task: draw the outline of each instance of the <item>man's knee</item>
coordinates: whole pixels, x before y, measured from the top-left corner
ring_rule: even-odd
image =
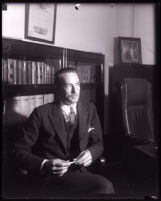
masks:
[[[104,193],[113,194],[115,193],[114,188],[112,182],[108,181],[106,188],[106,192]]]
[[[114,188],[112,182],[111,182],[108,180],[104,178],[100,178],[98,182],[98,193],[107,194],[114,194],[115,193]]]

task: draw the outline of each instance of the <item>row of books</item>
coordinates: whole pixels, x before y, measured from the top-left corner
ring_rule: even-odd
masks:
[[[16,85],[17,84],[53,84],[54,82],[54,76],[55,72],[59,69],[59,60],[54,61],[54,60],[47,59],[44,61],[36,61],[26,60],[7,58],[2,58],[2,82],[6,84]]]
[[[4,101],[3,116],[3,122],[4,126],[13,125],[17,123],[20,123],[26,120],[34,109],[35,108],[41,105],[55,101],[54,100],[54,94],[41,94],[39,95],[21,96],[16,96],[12,98],[9,98]]]

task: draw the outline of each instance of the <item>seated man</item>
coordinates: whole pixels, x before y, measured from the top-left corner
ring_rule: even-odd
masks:
[[[100,157],[103,151],[102,132],[100,122],[95,107],[92,103],[86,102],[83,103],[79,101],[80,91],[80,82],[75,69],[71,68],[65,68],[56,72],[55,77],[56,94],[59,99],[53,103],[49,103],[38,107],[32,112],[25,125],[21,137],[15,142],[12,154],[20,166],[26,169],[30,172],[40,174],[42,178],[42,184],[44,195],[67,194],[91,194],[96,193],[109,194],[113,194],[114,192],[113,186],[111,182],[102,176],[91,173],[86,169],[94,161]]]

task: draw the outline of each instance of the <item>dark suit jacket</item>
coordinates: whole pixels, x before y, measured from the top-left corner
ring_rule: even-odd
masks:
[[[32,113],[28,119],[24,127],[20,137],[15,143],[13,149],[12,154],[20,166],[29,170],[35,171],[39,171],[41,164],[44,159],[53,159],[55,158],[66,159],[67,150],[66,149],[67,143],[65,139],[65,132],[64,119],[62,111],[60,107],[57,103],[50,103],[42,106],[37,107]],[[87,149],[91,152],[93,161],[97,159],[102,154],[103,148],[102,135],[102,131],[99,119],[94,104],[87,102],[83,104],[78,102],[78,133],[80,142],[79,143],[79,147],[80,151]],[[88,132],[90,127],[95,128]]]

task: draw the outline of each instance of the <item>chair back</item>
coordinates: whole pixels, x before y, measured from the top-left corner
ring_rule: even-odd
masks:
[[[154,142],[153,116],[152,101],[152,86],[150,82],[145,79],[137,78],[124,78],[122,83],[121,86],[121,93],[122,109],[123,121],[125,130],[125,134],[130,137],[136,139],[150,142]]]

